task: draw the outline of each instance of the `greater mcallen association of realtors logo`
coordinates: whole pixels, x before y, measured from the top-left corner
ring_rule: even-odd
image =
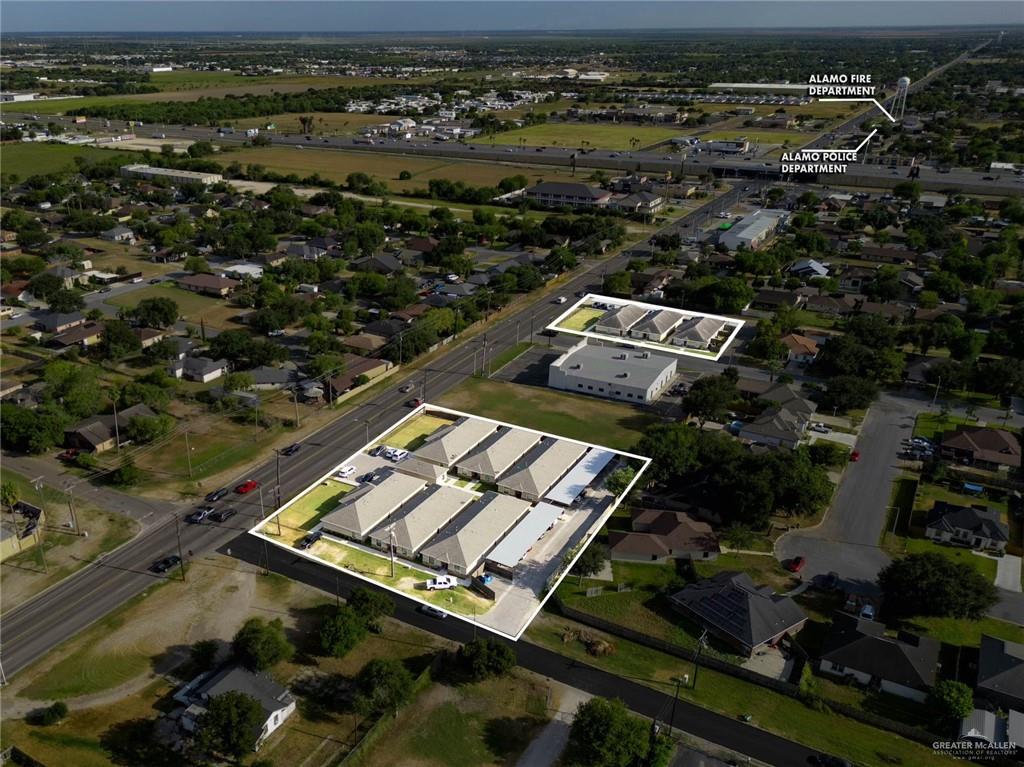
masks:
[[[931,743],[934,751],[953,758],[969,760],[993,760],[1006,757],[1013,757],[1018,747],[1015,742],[988,742],[980,740],[938,741]]]

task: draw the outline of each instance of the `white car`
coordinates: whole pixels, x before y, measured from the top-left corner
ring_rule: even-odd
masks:
[[[357,470],[355,466],[349,465],[344,467],[337,472],[335,476],[341,479],[346,479],[354,475]]]
[[[455,588],[459,585],[457,580],[454,576],[448,575],[441,575],[427,581],[426,588],[428,591],[439,590],[446,590]]]
[[[718,212],[717,217],[721,219],[726,219],[731,218],[729,214],[723,211],[723,212]]]
[[[564,296],[560,296],[555,299],[554,298],[554,303],[559,304],[563,304],[567,302],[567,298]]]
[[[409,452],[408,450],[400,449],[394,451],[390,458],[393,462],[397,463],[403,460],[408,456]]]
[[[386,447],[382,454],[385,458],[389,460],[393,460],[394,455],[399,452],[397,448],[390,447]]]

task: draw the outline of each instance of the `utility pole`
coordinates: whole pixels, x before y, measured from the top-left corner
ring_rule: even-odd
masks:
[[[115,439],[116,447],[118,454],[120,454],[121,448],[121,444],[119,434],[119,428],[117,406],[117,392],[112,398],[114,419]]]
[[[66,488],[68,496],[68,505],[74,532],[77,535],[82,535],[78,525],[76,512],[73,495],[74,485],[69,483]]]
[[[932,408],[936,405],[938,395],[940,390],[941,384],[941,377],[939,377],[936,384],[936,387],[931,404]]]
[[[179,561],[182,582],[186,582],[186,573],[180,533],[180,517],[175,513],[175,525],[177,541]]]
[[[186,451],[186,455],[188,470],[188,475],[191,480],[193,477],[193,471],[191,459],[191,450],[189,438],[189,433],[187,429],[184,434],[185,438]]]
[[[281,508],[281,455],[280,450],[275,448],[276,462],[276,504],[277,508]]]
[[[675,690],[668,722],[669,726],[669,736],[671,739],[674,719],[681,684],[683,680],[682,677],[677,676],[674,680],[675,684]]]
[[[389,542],[390,564],[390,577],[394,580],[395,574],[395,537],[393,525],[389,529]]]
[[[696,689],[700,658],[701,653],[706,644],[708,631],[704,630],[698,641],[698,646],[694,662],[694,672],[693,689]]]

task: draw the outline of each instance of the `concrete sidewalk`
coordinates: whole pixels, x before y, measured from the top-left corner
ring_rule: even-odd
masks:
[[[558,761],[568,742],[571,725],[577,709],[580,704],[589,700],[592,696],[586,692],[554,682],[551,683],[557,699],[556,709],[551,720],[528,746],[517,762],[516,767],[553,767]]]

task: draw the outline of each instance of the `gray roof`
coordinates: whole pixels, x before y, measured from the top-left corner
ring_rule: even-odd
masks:
[[[843,613],[836,613],[833,618],[831,630],[826,640],[821,658],[835,664],[913,689],[926,690],[934,684],[938,667],[940,643],[933,639],[902,632],[896,637],[886,636],[884,624]]]
[[[630,333],[655,333],[659,335],[663,335],[680,323],[683,319],[683,315],[677,312],[666,310],[655,310],[649,314],[640,322],[630,328]]]
[[[774,402],[780,407],[792,413],[802,413],[806,415],[811,415],[816,411],[817,405],[805,396],[800,388],[794,384],[784,383],[778,383],[759,395],[758,399],[768,402]]]
[[[289,691],[265,674],[254,673],[240,666],[230,666],[217,672],[196,688],[196,694],[205,700],[233,691],[243,693],[257,700],[264,712],[265,720],[275,712],[290,705],[293,699]]]
[[[748,439],[761,437],[779,439],[799,440],[803,434],[803,421],[795,414],[783,408],[772,407],[766,410],[750,424],[744,425],[740,432],[741,437]]]
[[[566,440],[554,440],[548,442],[537,451],[533,451],[522,459],[497,482],[502,490],[513,494],[518,492],[538,497],[542,496],[581,459],[587,449],[585,446]]]
[[[36,325],[45,330],[52,330],[63,325],[77,322],[81,323],[85,320],[84,316],[81,312],[64,313],[50,312],[36,320]]]
[[[527,194],[542,194],[581,197],[587,197],[593,199],[599,199],[609,196],[609,192],[602,189],[580,182],[566,182],[544,181],[537,184],[527,190]]]
[[[797,604],[787,597],[774,594],[770,586],[757,587],[747,573],[723,571],[711,577],[690,585],[670,597],[671,601],[693,615],[706,626],[735,639],[747,647],[753,648],[796,626],[805,620],[806,616]]]
[[[647,314],[647,310],[641,307],[631,304],[627,304],[609,310],[599,318],[595,325],[603,327],[615,328],[621,330],[627,330],[639,321]]]
[[[226,359],[215,360],[205,357],[188,357],[183,360],[183,368],[186,374],[201,375],[220,369],[225,369],[229,366]]]
[[[491,422],[474,418],[462,418],[449,426],[444,427],[428,437],[424,444],[414,452],[414,456],[448,468],[497,429],[497,425]]]
[[[421,551],[421,555],[459,567],[468,572],[473,571],[487,552],[491,550],[505,534],[526,512],[531,506],[528,502],[504,495],[488,491],[458,516],[426,547]]]
[[[407,475],[388,469],[377,483],[367,483],[345,495],[336,509],[323,517],[322,522],[326,531],[361,539],[389,515],[423,488],[427,484],[423,479]]]
[[[371,532],[369,537],[372,541],[387,544],[390,539],[389,532],[393,527],[395,545],[403,549],[416,552],[445,526],[466,506],[476,498],[473,494],[448,485],[436,485],[418,494],[406,504],[398,518],[393,522],[382,525]]]
[[[991,509],[960,506],[937,500],[927,518],[926,528],[952,533],[958,530],[967,530],[973,535],[984,537],[994,541],[1009,541],[1009,527],[1003,522],[999,512]]]
[[[673,336],[673,340],[677,339],[681,341],[694,341],[706,344],[715,338],[725,324],[723,321],[707,317],[690,317],[681,323]]]
[[[553,362],[551,366],[559,369],[568,375],[581,377],[610,385],[626,385],[646,390],[671,368],[673,373],[676,366],[676,360],[667,356],[649,353],[595,345],[585,345],[569,350]]]
[[[1024,702],[1024,644],[1001,639],[987,635],[982,635],[978,662],[977,689],[982,692],[989,692]]]
[[[551,504],[541,502],[535,505],[529,512],[502,540],[487,556],[487,560],[511,569],[520,562],[539,539],[557,520],[564,510]]]
[[[540,440],[540,435],[532,432],[514,428],[501,427],[497,432],[468,454],[457,462],[456,467],[459,471],[497,477],[503,472]]]

